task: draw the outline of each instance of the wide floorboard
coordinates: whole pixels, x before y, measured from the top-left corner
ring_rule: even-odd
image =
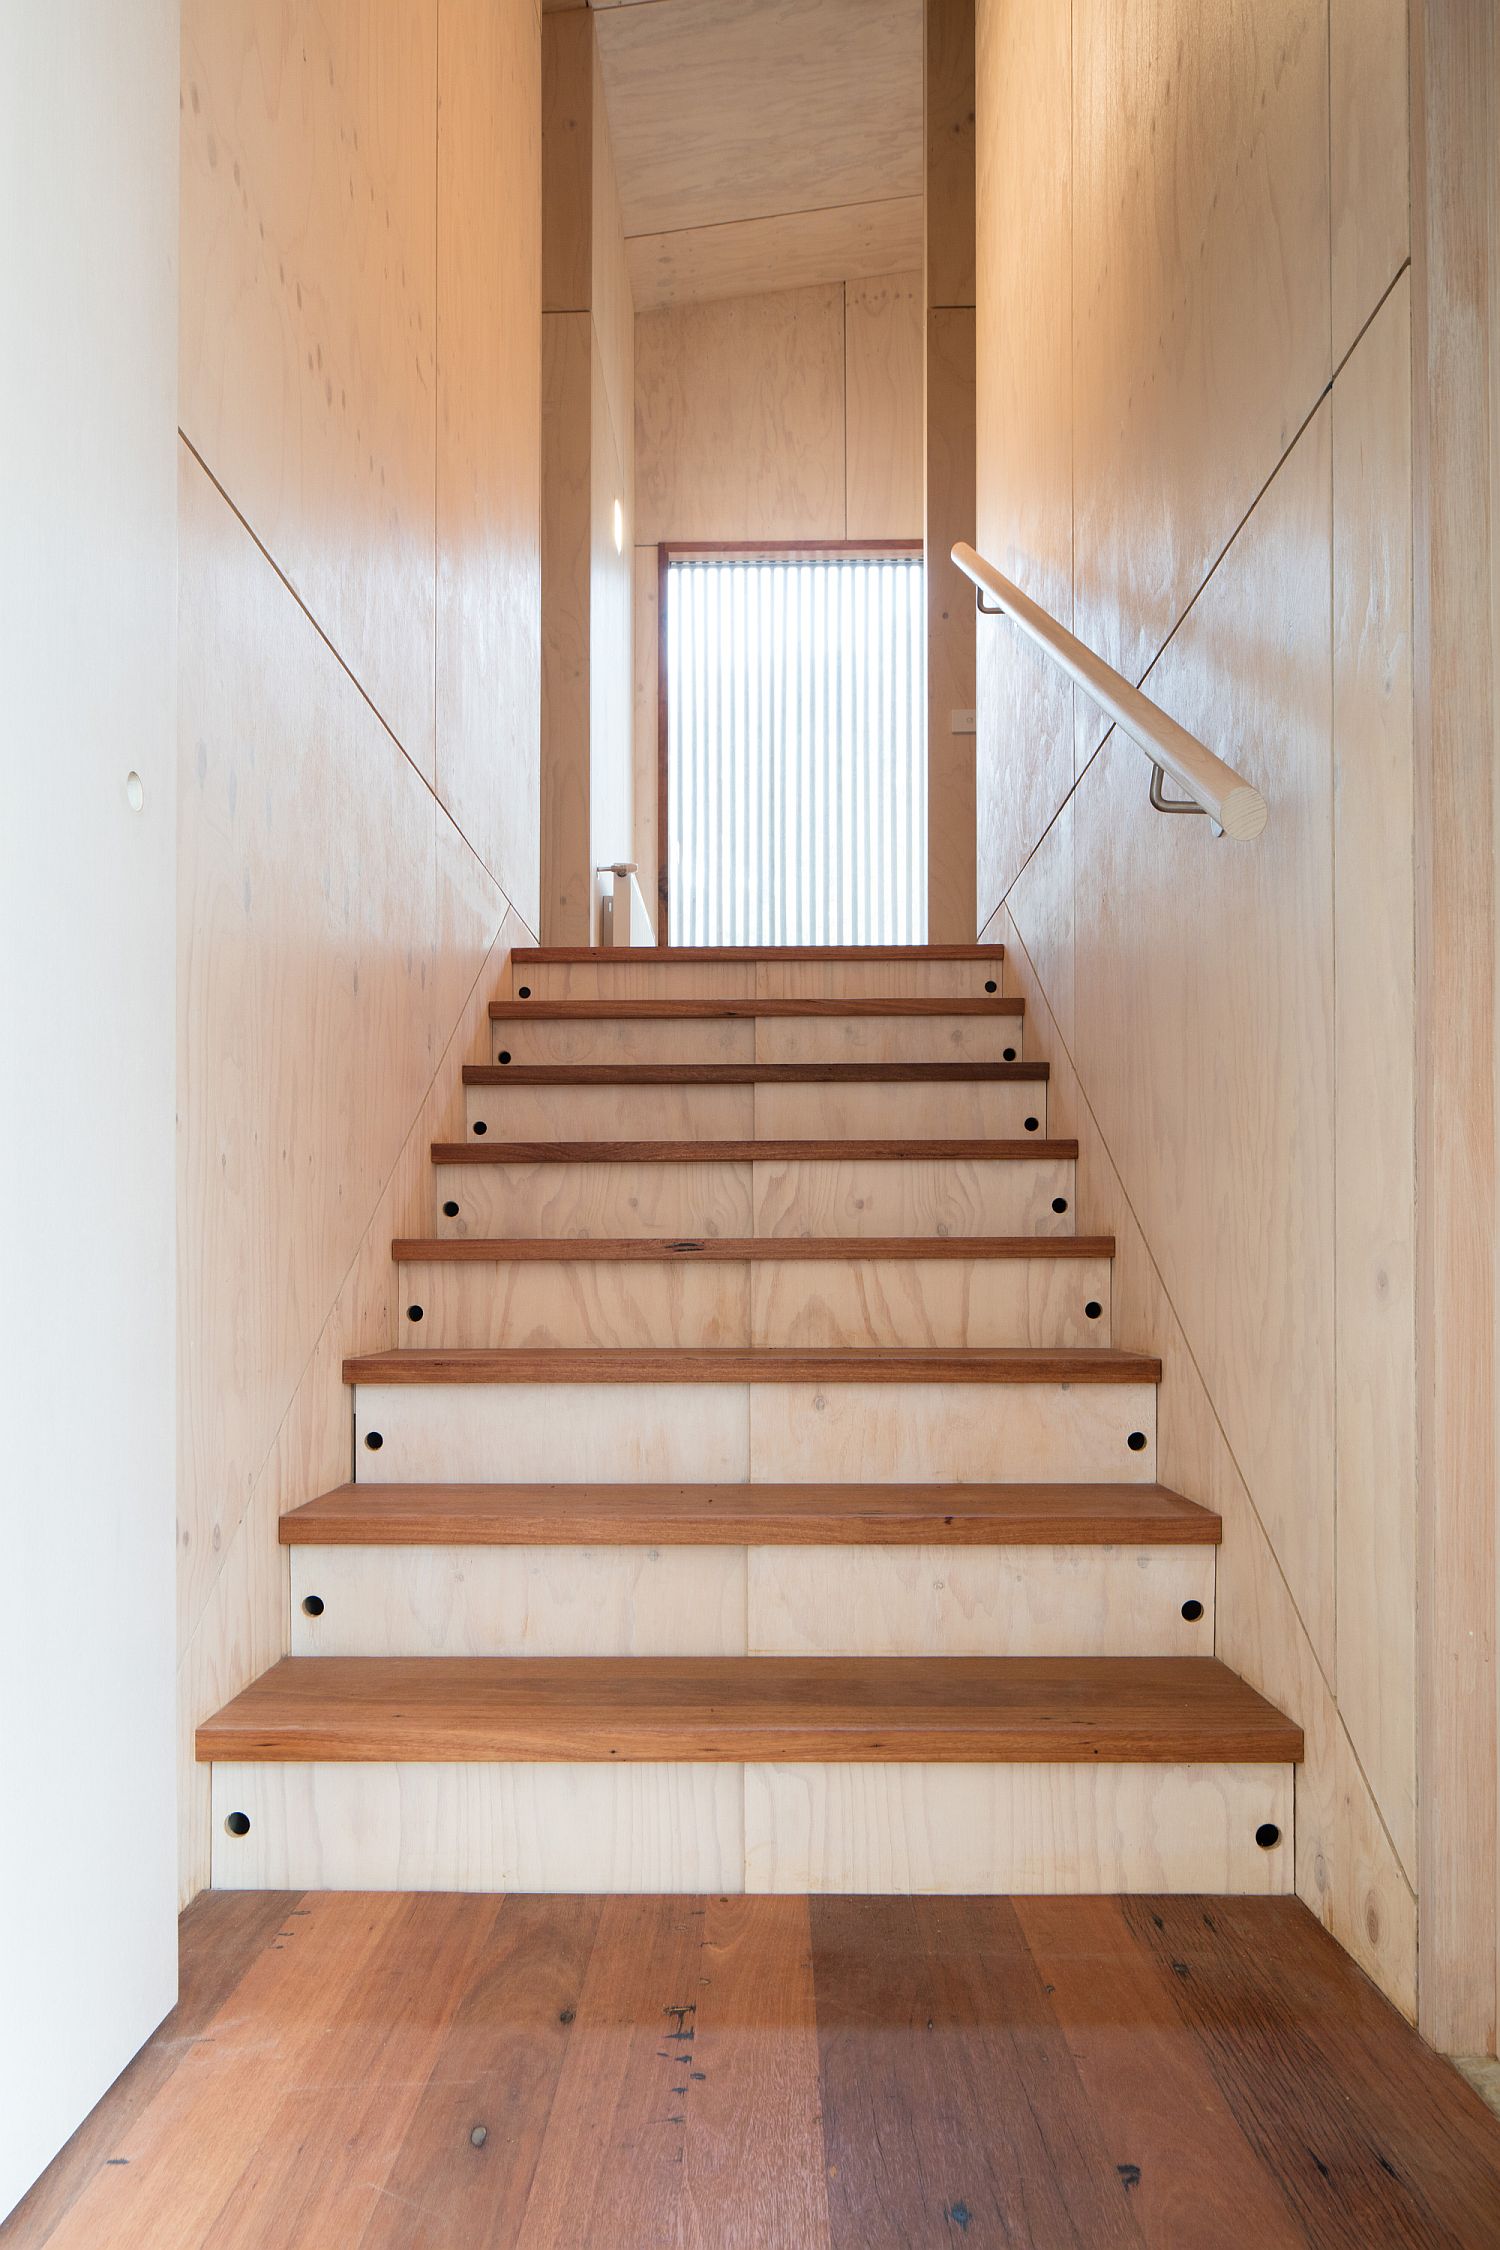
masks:
[[[925,2245],[1253,2250],[1480,2250],[1500,2245],[1500,2125],[1454,2069],[1428,2051],[1295,1900],[473,1897],[310,1893],[204,1895],[184,1917],[181,2004],[3,2228],[4,2250],[195,2250],[204,2243],[315,2250],[541,2250],[924,2250]]]

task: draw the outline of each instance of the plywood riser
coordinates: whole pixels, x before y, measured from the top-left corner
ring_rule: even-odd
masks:
[[[355,1391],[355,1476],[360,1483],[609,1482],[1154,1482],[1156,1477],[1156,1393],[1148,1384],[640,1384],[358,1385]]]
[[[1058,1235],[1074,1233],[1074,1161],[1069,1157],[1006,1160],[709,1161],[698,1163],[498,1163],[434,1166],[433,1233],[439,1237],[524,1239],[631,1238],[840,1237]]]
[[[1030,1656],[1199,1656],[1213,1653],[1215,1552],[1212,1547],[688,1546],[296,1547],[291,1550],[291,1654],[303,1656]]]
[[[1047,1131],[1046,1082],[945,1082],[733,1086],[485,1085],[466,1088],[467,1136],[497,1141],[665,1140],[670,1139],[911,1139],[1016,1138]]]
[[[540,1002],[573,999],[866,998],[948,998],[981,999],[1006,992],[1002,960],[915,963],[799,962],[743,964],[633,962],[628,958],[618,961],[512,966],[506,997],[532,997]]]
[[[777,1348],[1107,1346],[1110,1341],[1110,1262],[1106,1258],[810,1260],[722,1263],[695,1256],[671,1262],[590,1261],[463,1263],[418,1260],[398,1266],[399,1342],[412,1347]]]
[[[1293,1769],[1287,1765],[294,1763],[217,1763],[212,1770],[213,1881],[216,1888],[657,1893],[1073,1894],[1159,1892],[1274,1895],[1293,1889]],[[1266,1851],[1254,1839],[1263,1822],[1280,1830],[1280,1843]],[[249,1817],[245,1836],[226,1833],[230,1813]]]
[[[596,1064],[752,1063],[782,1064],[888,1062],[913,1063],[995,1062],[1026,1059],[1023,1015],[985,1016],[703,1018],[559,1021],[508,1019],[491,1024],[491,1060],[540,1065]]]

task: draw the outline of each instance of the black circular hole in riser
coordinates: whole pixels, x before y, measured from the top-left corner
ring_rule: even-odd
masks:
[[[301,1605],[304,1614],[312,1618],[320,1617],[324,1612],[325,1606],[324,1598],[312,1593],[303,1598]]]
[[[419,1304],[412,1304],[407,1307],[407,1316],[409,1321],[415,1323],[420,1322],[424,1317],[424,1307]]]
[[[511,1052],[507,1050],[502,1050],[498,1053],[497,1062],[501,1065],[508,1065],[512,1059]]]
[[[454,1200],[450,1199],[445,1201],[442,1207],[444,1215],[450,1218],[456,1217],[459,1213],[459,1204]]]
[[[1133,1431],[1127,1437],[1127,1447],[1135,1453],[1145,1449],[1148,1441],[1145,1433],[1140,1431]]]
[[[521,999],[529,999],[531,996],[531,987],[522,985],[518,989],[518,997]]]
[[[1057,1197],[1052,1200],[1051,1209],[1059,1215],[1066,1213],[1068,1206],[1068,1200],[1063,1197]]]
[[[224,1824],[226,1833],[236,1838],[244,1836],[250,1832],[251,1824],[250,1817],[241,1811],[234,1811],[227,1815]]]
[[[1008,1047],[1003,1050],[1003,1060],[1008,1063],[1013,1062],[1017,1059],[1016,1051],[1014,1047]]]
[[[379,1451],[383,1445],[383,1435],[378,1431],[371,1431],[366,1433],[364,1441],[366,1448],[373,1451]]]
[[[1102,1303],[1096,1300],[1091,1300],[1086,1303],[1084,1309],[1086,1317],[1092,1321],[1097,1320],[1102,1317],[1103,1308]]]
[[[1281,1830],[1276,1823],[1266,1822],[1259,1825],[1255,1832],[1255,1841],[1262,1849],[1269,1850],[1275,1848],[1281,1840]]]
[[[1198,1622],[1204,1616],[1204,1604],[1196,1598],[1190,1598],[1181,1604],[1181,1614],[1184,1620],[1190,1622]]]
[[[476,1136],[483,1136],[487,1134],[487,1122],[483,1120],[479,1120],[474,1123],[472,1130]]]
[[[997,981],[991,980],[987,980],[984,987],[986,994],[992,995],[997,993],[998,989]]]
[[[1024,1119],[1024,1128],[1027,1133],[1036,1132],[1039,1128],[1039,1119],[1033,1115]]]

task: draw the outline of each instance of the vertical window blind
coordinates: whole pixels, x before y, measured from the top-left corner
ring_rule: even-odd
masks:
[[[927,826],[924,572],[920,557],[670,560],[667,569],[668,867],[672,942],[695,945],[922,943],[927,928]]]

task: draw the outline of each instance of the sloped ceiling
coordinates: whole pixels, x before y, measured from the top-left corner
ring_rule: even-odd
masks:
[[[696,298],[720,297],[912,268],[922,260],[922,0],[594,0],[608,113],[637,309]]]

